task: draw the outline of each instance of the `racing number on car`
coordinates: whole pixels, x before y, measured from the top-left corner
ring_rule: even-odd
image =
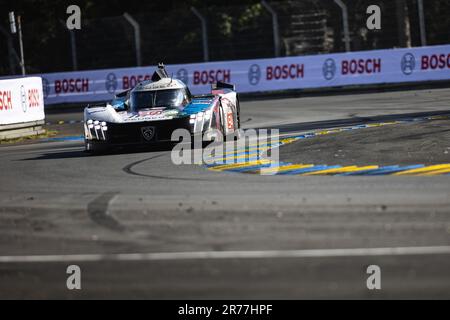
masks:
[[[227,115],[227,128],[230,129],[234,129],[234,125],[233,114],[234,113],[230,112]]]

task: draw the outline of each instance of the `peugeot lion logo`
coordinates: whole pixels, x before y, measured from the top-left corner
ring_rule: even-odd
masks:
[[[143,136],[145,140],[150,141],[152,140],[155,134],[155,128],[153,127],[142,127],[141,130]]]

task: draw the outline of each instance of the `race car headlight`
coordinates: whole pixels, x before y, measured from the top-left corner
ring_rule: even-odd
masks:
[[[191,114],[190,116],[189,123],[192,125],[194,125],[198,119],[197,116],[197,114]]]
[[[107,137],[106,137],[105,133],[108,129],[107,122],[103,121],[89,119],[89,120],[86,121],[86,125],[89,131],[88,134],[88,138],[93,138],[99,140],[106,140]]]
[[[194,123],[197,120],[202,120],[204,118],[206,120],[208,120],[210,118],[211,114],[211,110],[206,110],[208,111],[202,111],[195,114],[190,115],[190,123]]]

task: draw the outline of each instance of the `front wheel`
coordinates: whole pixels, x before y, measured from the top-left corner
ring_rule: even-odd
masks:
[[[84,142],[84,148],[85,146],[84,151],[87,153],[92,153],[93,150],[91,142],[89,142],[89,141],[85,139]]]
[[[100,154],[105,152],[109,149],[107,145],[97,145],[88,140],[85,139],[85,145],[84,152],[85,152],[92,155],[96,154]]]

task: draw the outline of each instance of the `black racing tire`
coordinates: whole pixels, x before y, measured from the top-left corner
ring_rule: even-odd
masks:
[[[99,145],[95,143],[93,143],[85,139],[85,147],[84,152],[91,155],[95,155],[104,153],[108,150],[109,150],[108,146],[103,144],[101,145]]]
[[[92,143],[85,139],[84,142],[84,152],[91,154],[93,152],[93,148]]]

